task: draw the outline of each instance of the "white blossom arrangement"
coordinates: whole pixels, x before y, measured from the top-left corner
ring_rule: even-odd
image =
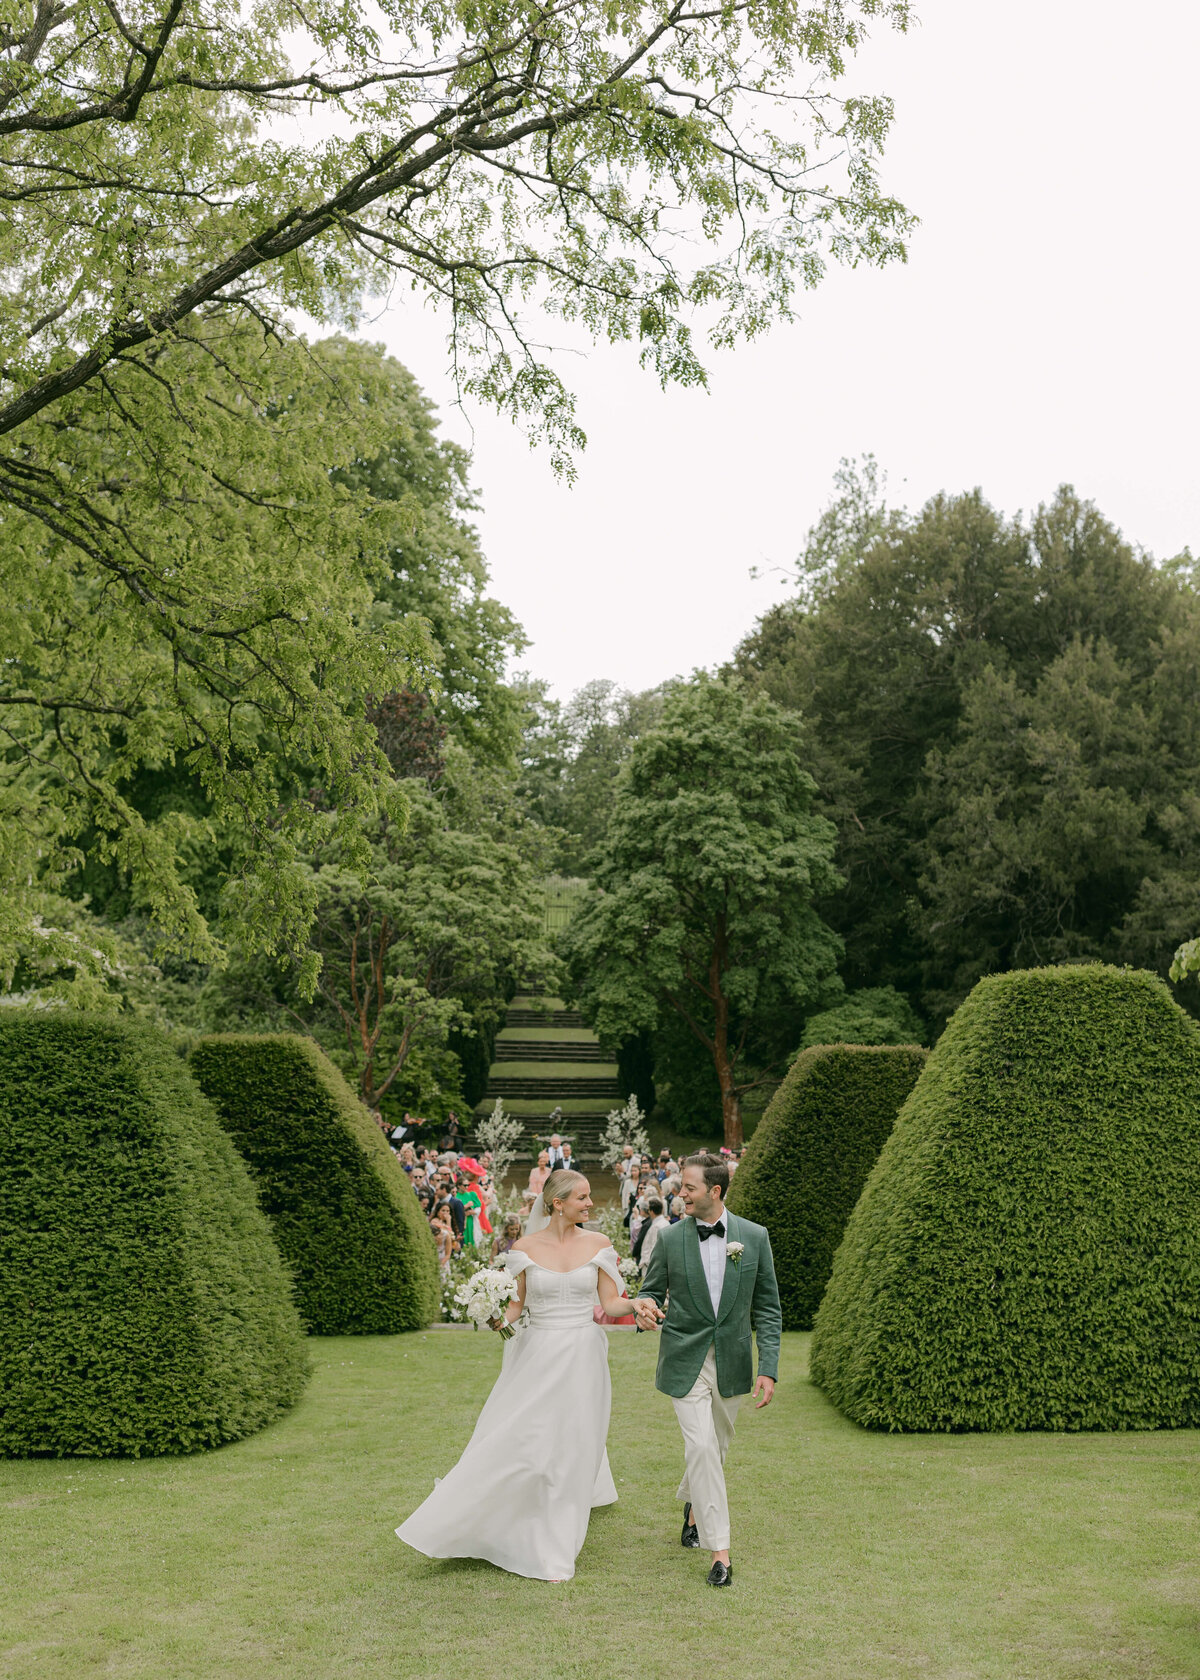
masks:
[[[507,1270],[493,1267],[483,1267],[478,1270],[459,1287],[455,1297],[464,1310],[465,1315],[475,1329],[500,1317],[509,1303],[517,1298],[518,1292],[517,1282]],[[499,1326],[498,1332],[504,1340],[511,1338],[515,1332],[514,1325],[505,1323]]]
[[[739,1241],[735,1240],[727,1242],[727,1255],[729,1259],[733,1261],[735,1265],[739,1262],[744,1251],[744,1244]]]

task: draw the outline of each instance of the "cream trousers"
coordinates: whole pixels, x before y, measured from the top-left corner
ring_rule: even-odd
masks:
[[[734,1434],[736,1419],[742,1396],[723,1397],[718,1393],[715,1351],[711,1346],[697,1381],[686,1396],[672,1400],[685,1442],[685,1473],[676,1497],[692,1504],[692,1516],[703,1548],[712,1551],[728,1550],[730,1540],[730,1524],[723,1465]]]

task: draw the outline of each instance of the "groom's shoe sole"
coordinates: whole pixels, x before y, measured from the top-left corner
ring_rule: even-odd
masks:
[[[715,1561],[706,1579],[708,1585],[715,1587],[728,1587],[732,1581],[732,1565]]]
[[[688,1503],[685,1507],[683,1526],[681,1536],[681,1545],[688,1549],[699,1549],[700,1544],[697,1526],[691,1520],[692,1505]]]

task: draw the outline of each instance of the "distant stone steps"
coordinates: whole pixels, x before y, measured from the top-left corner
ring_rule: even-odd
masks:
[[[611,1078],[582,1078],[564,1077],[541,1079],[529,1077],[506,1077],[494,1073],[489,1078],[485,1101],[492,1102],[497,1097],[527,1098],[532,1100],[545,1099],[549,1108],[566,1098],[607,1098],[620,1099],[623,1095],[619,1080]]]
[[[561,1137],[570,1141],[574,1157],[582,1166],[595,1167],[600,1155],[600,1140],[607,1123],[607,1110],[587,1114],[565,1116],[552,1128],[548,1117],[529,1120],[516,1146],[516,1160],[519,1167],[530,1167],[535,1164],[539,1151],[544,1148],[552,1129],[557,1129]],[[464,1145],[467,1153],[475,1153],[474,1137],[469,1134]],[[477,1111],[475,1121],[485,1116]]]
[[[614,1058],[597,1043],[526,1039],[497,1039],[495,1046],[495,1059],[498,1064],[507,1061],[526,1061],[611,1063]]]
[[[582,1017],[577,1011],[563,1010],[541,1010],[522,1008],[513,1008],[508,1011],[506,1018],[506,1025],[514,1028],[545,1028],[549,1027],[581,1029],[585,1026]]]
[[[553,1130],[572,1143],[574,1156],[581,1164],[596,1165],[609,1112],[625,1098],[613,1056],[584,1025],[580,1012],[561,1007],[562,999],[539,997],[534,981],[527,980],[506,1015],[503,1036],[497,1038],[486,1093],[474,1112],[476,1125],[490,1113],[497,1099],[521,1106],[514,1116],[522,1121],[523,1131],[517,1146],[518,1165],[533,1164]],[[547,1073],[511,1073],[514,1064],[546,1064]],[[571,1031],[570,1039],[547,1036],[555,1029]],[[552,1112],[563,1105],[569,1110],[551,1120]]]

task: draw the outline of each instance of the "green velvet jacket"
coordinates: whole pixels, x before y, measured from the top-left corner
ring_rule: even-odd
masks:
[[[673,1397],[685,1397],[698,1378],[710,1346],[715,1346],[718,1390],[725,1398],[749,1393],[754,1381],[752,1334],[757,1337],[759,1374],[776,1379],[781,1331],[781,1312],[769,1238],[766,1228],[726,1212],[727,1241],[744,1244],[740,1258],[728,1258],[718,1314],[714,1317],[694,1218],[687,1217],[660,1233],[638,1295],[668,1308],[662,1325],[655,1387]]]

